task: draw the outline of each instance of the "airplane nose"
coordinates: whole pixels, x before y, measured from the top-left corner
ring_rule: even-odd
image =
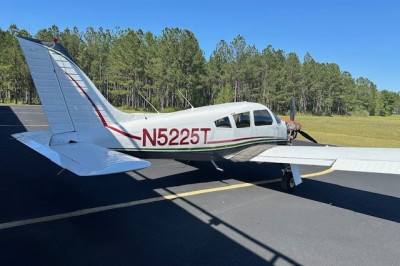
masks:
[[[285,139],[287,140],[288,138],[286,123],[282,122],[280,125],[279,136],[280,138]]]

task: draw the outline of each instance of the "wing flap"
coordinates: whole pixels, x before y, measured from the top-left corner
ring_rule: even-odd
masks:
[[[258,155],[262,152],[274,147],[276,147],[276,145],[263,144],[259,145],[251,146],[240,151],[234,154],[230,154],[225,156],[224,158],[236,162],[245,162],[250,160],[254,157]]]
[[[266,150],[253,157],[251,161],[263,162],[278,163],[292,164],[309,165],[330,166],[334,163],[335,159],[333,156],[327,156],[323,150],[317,150],[322,147],[284,146],[273,146],[275,147],[270,147]]]
[[[278,146],[267,149],[251,159],[251,161],[262,162],[280,163],[310,165],[329,166],[334,170],[369,172],[391,174],[400,174],[400,148],[365,148],[343,147],[332,147],[326,146],[322,147],[308,146]]]
[[[50,138],[50,132],[44,131],[35,131],[33,132],[29,132],[14,134],[13,137],[49,159],[63,168],[65,168],[78,175],[83,176],[101,175],[138,170],[150,166],[150,163],[147,161],[99,146],[89,143],[72,143],[59,145],[49,146],[48,145]]]

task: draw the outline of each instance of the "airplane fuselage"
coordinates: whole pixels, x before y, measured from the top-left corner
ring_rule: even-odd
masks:
[[[251,145],[266,144],[287,144],[287,129],[285,124],[266,107],[257,103],[241,102],[215,105],[191,109],[165,114],[135,114],[135,119],[116,125],[109,125],[103,128],[102,133],[93,138],[93,130],[80,132],[79,141],[94,141],[99,145],[115,150],[122,151],[146,158],[157,158],[194,159],[193,154],[196,153],[196,160],[210,160],[210,158],[217,160]]]

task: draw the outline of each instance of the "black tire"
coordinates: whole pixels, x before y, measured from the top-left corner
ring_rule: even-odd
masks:
[[[296,187],[293,175],[291,172],[285,172],[282,178],[281,185],[281,186],[283,190],[288,192],[292,192],[295,188]]]

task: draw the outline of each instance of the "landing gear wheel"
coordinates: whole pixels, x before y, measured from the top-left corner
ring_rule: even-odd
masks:
[[[288,192],[292,192],[295,188],[296,187],[293,175],[291,171],[284,171],[282,178],[281,185],[281,186],[283,190]]]

